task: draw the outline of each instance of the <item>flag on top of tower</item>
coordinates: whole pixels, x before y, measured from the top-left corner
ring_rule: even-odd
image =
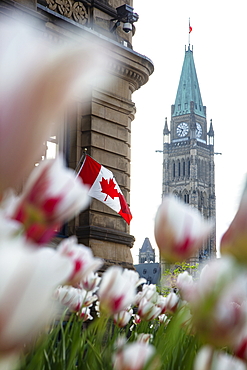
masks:
[[[129,224],[132,218],[132,214],[120,188],[116,181],[112,172],[93,159],[93,158],[86,154],[82,165],[78,173],[78,175],[82,180],[84,184],[89,185],[90,189],[89,191],[89,195],[105,204],[116,212],[123,217],[125,221]]]
[[[189,22],[189,33],[193,32],[192,31],[192,28],[190,24],[190,19]]]

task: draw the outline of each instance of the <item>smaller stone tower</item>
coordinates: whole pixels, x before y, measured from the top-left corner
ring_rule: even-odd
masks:
[[[146,263],[155,262],[155,251],[152,247],[149,238],[145,238],[145,239],[142,246],[139,250],[139,263],[143,263],[148,262]]]

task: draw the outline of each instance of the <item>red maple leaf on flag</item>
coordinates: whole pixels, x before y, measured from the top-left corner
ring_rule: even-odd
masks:
[[[115,197],[119,197],[119,194],[117,189],[115,189],[116,184],[112,178],[108,180],[104,178],[102,178],[101,182],[100,180],[101,190],[102,188],[101,192],[107,194],[105,199],[103,200],[106,201],[108,196],[110,196],[113,200]]]

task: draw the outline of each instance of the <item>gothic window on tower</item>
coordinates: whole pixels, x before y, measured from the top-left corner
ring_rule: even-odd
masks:
[[[179,160],[178,162],[178,177],[182,176],[181,175],[181,165]]]
[[[197,164],[198,162],[197,167],[197,174],[199,180],[201,177],[201,162],[199,158],[198,160]]]
[[[190,160],[188,159],[187,163],[188,177],[190,177]]]
[[[203,160],[201,162],[202,179],[204,182],[205,179],[205,164]]]
[[[186,174],[185,168],[186,170],[185,162],[183,159],[182,164],[182,174],[184,178]]]
[[[173,178],[175,178],[176,174],[176,169],[175,162],[173,162],[173,166],[172,167],[173,171],[172,175],[173,173]]]
[[[188,204],[189,204],[189,194],[185,193],[184,196],[184,202]]]
[[[204,195],[202,191],[200,192],[198,192],[198,209],[201,211],[205,210],[204,209]]]

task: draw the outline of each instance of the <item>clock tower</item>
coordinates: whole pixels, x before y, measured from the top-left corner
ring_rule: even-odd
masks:
[[[171,107],[171,112],[170,131],[166,118],[163,134],[163,185],[162,190],[163,196],[169,193],[173,194],[192,207],[196,208],[201,212],[205,219],[211,219],[215,220],[216,213],[215,190],[214,146],[214,132],[211,119],[208,126],[206,114],[206,106],[203,106],[193,55],[193,48],[191,49],[190,44],[186,50],[175,102]],[[216,234],[214,229],[210,238],[198,253],[189,262],[193,264],[215,257],[216,253]]]

